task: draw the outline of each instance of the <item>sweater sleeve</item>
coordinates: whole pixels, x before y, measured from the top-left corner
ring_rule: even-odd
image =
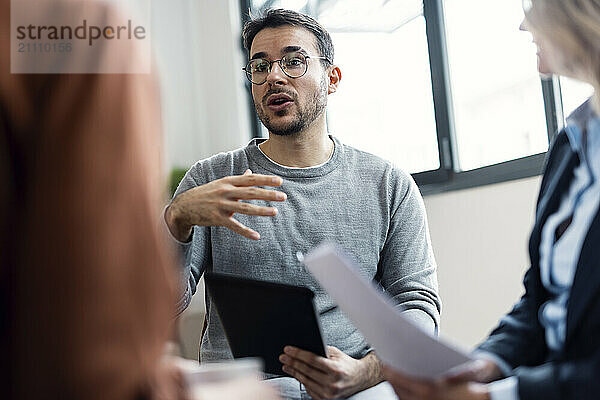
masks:
[[[182,291],[177,302],[176,307],[178,314],[184,311],[190,303],[193,295],[195,293],[203,273],[212,262],[211,251],[210,227],[193,226],[192,236],[189,242],[182,242],[176,239],[172,234],[170,235],[178,250],[180,270],[179,268],[179,275]],[[177,197],[178,195],[203,184],[208,183],[208,179],[202,174],[202,162],[198,162],[189,169],[178,186],[173,198]]]
[[[398,170],[394,169],[389,182],[389,196],[391,200],[391,214],[386,241],[380,255],[378,270],[380,274],[380,282],[383,288],[393,299],[408,318],[427,331],[437,333],[439,323],[441,303],[439,297],[436,270],[436,264],[432,249],[424,204],[417,186],[410,176]]]

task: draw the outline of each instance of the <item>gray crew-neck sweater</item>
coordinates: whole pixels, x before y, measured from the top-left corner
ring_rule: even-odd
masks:
[[[183,253],[185,292],[180,303],[181,308],[187,306],[204,271],[223,272],[256,279],[306,286],[315,292],[315,302],[326,344],[334,346],[355,358],[362,358],[370,349],[364,338],[297,259],[296,252],[306,253],[325,240],[335,242],[357,261],[362,275],[369,279],[378,278],[381,285],[408,317],[431,332],[436,331],[439,321],[440,302],[437,292],[436,265],[431,247],[423,202],[418,189],[411,177],[385,160],[342,144],[337,138],[331,137],[335,145],[331,158],[324,164],[311,168],[287,168],[271,161],[257,146],[263,139],[253,139],[246,147],[197,162],[187,173],[180,184],[175,195],[195,187],[226,176],[241,175],[248,167],[255,173],[281,176],[284,184],[276,189],[285,192],[288,197],[286,202],[269,204],[263,201],[249,201],[255,204],[275,206],[280,211],[276,217],[260,217],[235,214],[236,219],[260,233],[261,239],[257,241],[244,238],[223,227],[194,227],[191,243],[178,243]],[[201,344],[200,361],[216,361],[232,357],[223,329],[211,299],[207,294],[206,299],[208,325]]]

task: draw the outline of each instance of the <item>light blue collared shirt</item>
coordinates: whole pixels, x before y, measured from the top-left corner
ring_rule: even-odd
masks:
[[[565,130],[572,148],[578,155],[581,163],[575,168],[569,191],[562,196],[558,210],[548,217],[542,229],[540,245],[540,271],[542,283],[552,297],[540,308],[538,317],[545,330],[547,346],[554,351],[562,349],[565,341],[567,309],[570,292],[583,243],[600,205],[600,120],[593,112],[590,99],[569,116]],[[490,384],[489,389],[492,400],[518,400],[518,378],[514,376]],[[572,215],[572,221],[559,239],[555,241],[555,233],[560,224],[567,219]]]

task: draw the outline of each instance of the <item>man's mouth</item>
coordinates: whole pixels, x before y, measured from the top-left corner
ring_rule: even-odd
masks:
[[[286,94],[280,93],[278,94],[274,94],[268,97],[267,102],[267,106],[270,110],[275,111],[279,111],[284,109],[292,105],[293,101],[292,97]]]

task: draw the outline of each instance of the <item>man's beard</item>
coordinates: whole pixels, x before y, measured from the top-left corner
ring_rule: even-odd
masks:
[[[272,123],[271,119],[260,105],[255,102],[255,107],[258,117],[270,133],[281,136],[288,136],[297,134],[303,131],[311,125],[323,112],[327,104],[327,87],[326,80],[323,78],[318,90],[314,93],[313,98],[302,107],[296,100],[295,102],[298,110],[294,119],[289,123],[283,126],[276,126]],[[270,90],[264,97],[264,107],[266,107],[266,100],[269,95],[276,93],[285,93],[285,91],[276,91]],[[275,115],[280,117],[285,115],[291,111],[287,109],[275,112]]]

